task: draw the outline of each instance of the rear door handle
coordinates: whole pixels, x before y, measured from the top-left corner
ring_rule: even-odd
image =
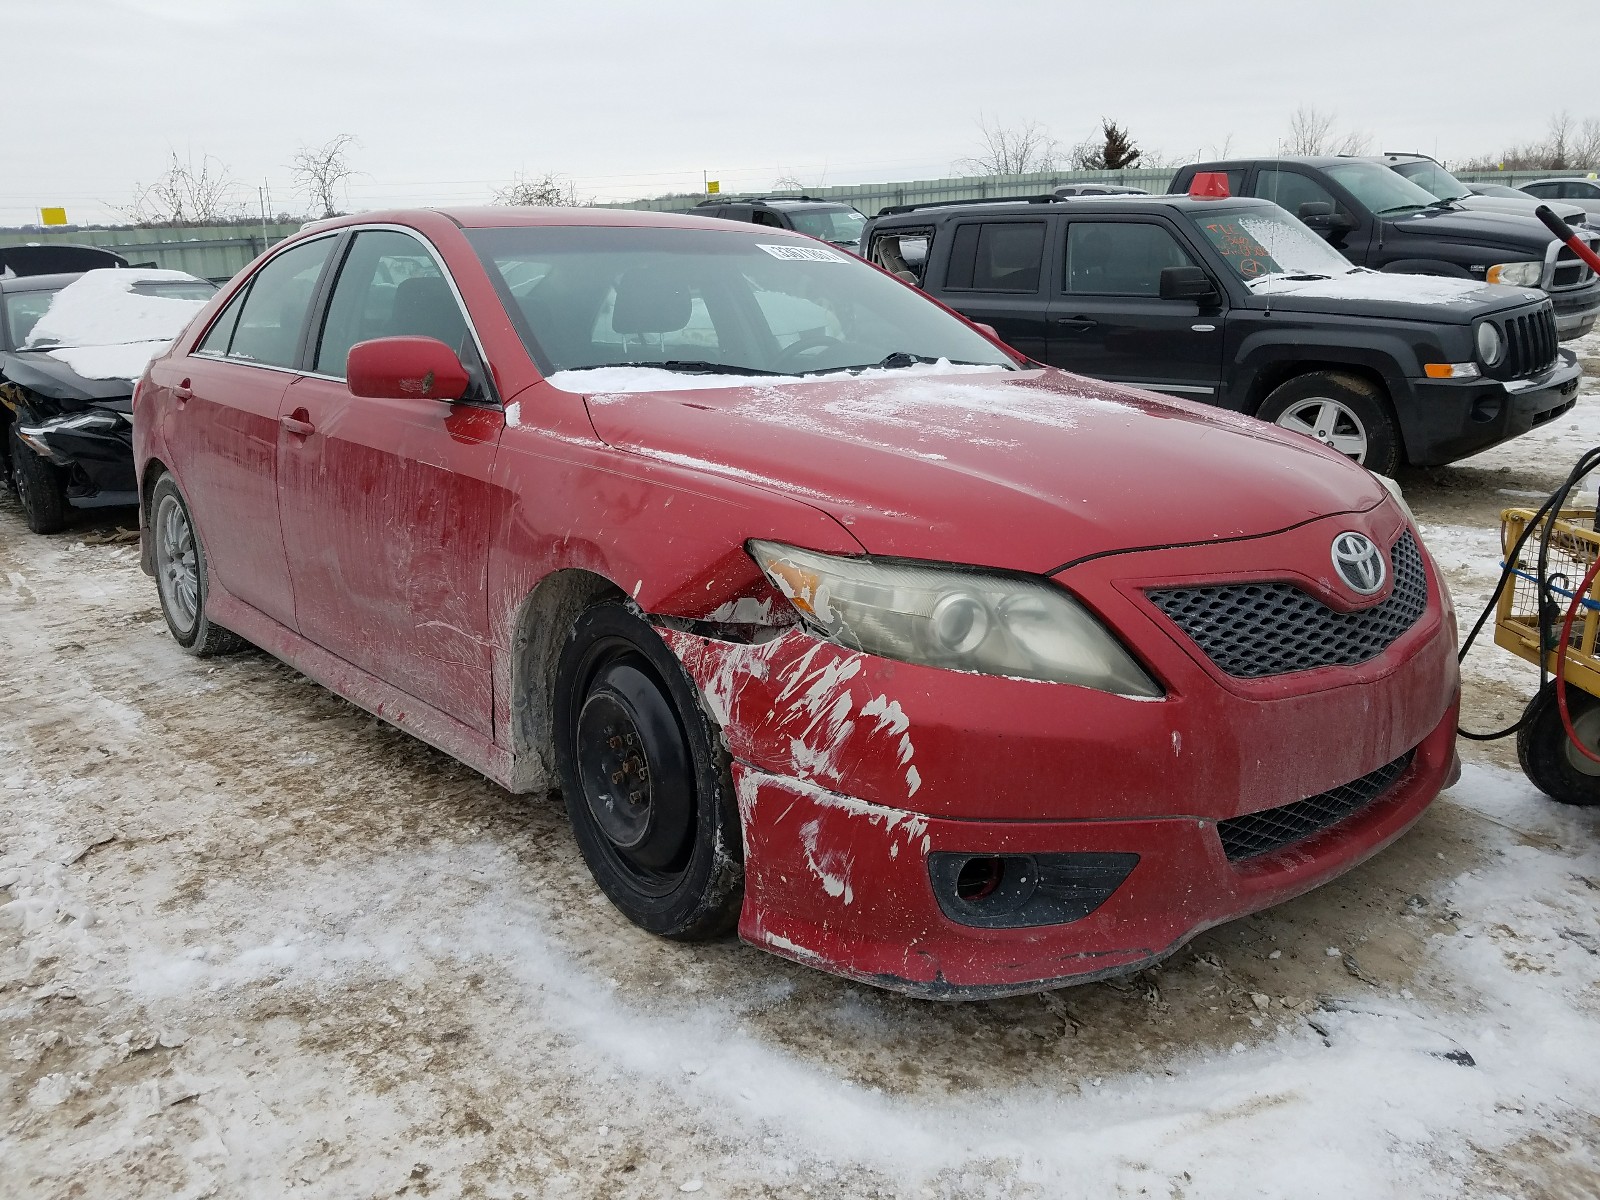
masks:
[[[280,421],[283,427],[292,434],[299,436],[308,436],[315,432],[315,426],[309,419],[309,413],[304,409],[297,409],[294,414],[281,416]]]
[[[1098,322],[1085,317],[1064,317],[1056,319],[1055,324],[1060,328],[1077,331],[1085,331],[1097,327]]]

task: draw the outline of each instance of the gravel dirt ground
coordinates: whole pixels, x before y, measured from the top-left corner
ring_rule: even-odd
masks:
[[[1517,774],[1511,743],[1463,744],[1466,774],[1397,845],[1320,892],[1202,935],[1162,967],[1119,981],[987,1004],[923,1004],[818,974],[730,941],[694,947],[655,941],[623,922],[587,878],[556,799],[513,797],[256,651],[205,663],[185,656],[168,637],[134,546],[115,538],[135,515],[109,512],[52,538],[30,536],[8,498],[0,515],[0,1198],[497,1196],[940,1197],[1595,1197],[1600,1185],[1600,814],[1548,803]],[[1548,492],[1600,434],[1600,391],[1559,422],[1470,462],[1402,478],[1426,539],[1450,577],[1465,627],[1494,583],[1499,509]],[[1516,718],[1535,673],[1485,641],[1467,660],[1465,721],[1482,730]]]

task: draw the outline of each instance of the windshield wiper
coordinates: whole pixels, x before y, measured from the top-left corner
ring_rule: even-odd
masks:
[[[600,364],[573,369],[591,370],[623,367],[654,368],[683,373],[764,376],[772,376],[782,374],[781,372],[734,364],[715,363],[705,360],[665,360],[661,361],[630,361]]]
[[[1016,369],[1013,365],[1002,363],[990,363],[925,356],[903,351],[894,351],[876,363],[824,368],[808,372],[804,374],[820,374],[844,371],[862,371],[876,369],[890,370],[907,368],[917,365],[929,365],[941,362],[962,366],[1003,366],[1010,370]]]
[[[1377,211],[1377,215],[1388,215],[1406,212],[1411,212],[1420,211],[1432,205],[1408,204],[1385,208]]]
[[[1429,208],[1434,208],[1445,209],[1452,208],[1462,197],[1443,197],[1426,206]]]

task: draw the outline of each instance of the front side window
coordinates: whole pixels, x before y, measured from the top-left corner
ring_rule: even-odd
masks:
[[[288,367],[296,366],[299,344],[318,280],[336,239],[325,237],[297,245],[277,255],[258,271],[252,281],[227,353],[229,357],[260,364]]]
[[[1288,212],[1302,218],[1309,214],[1306,205],[1324,206],[1327,212],[1338,211],[1333,195],[1325,188],[1310,177],[1298,172],[1262,168],[1258,173],[1253,195],[1272,201]]]
[[[946,282],[947,289],[1026,293],[1037,292],[1040,281],[1046,226],[1043,221],[961,223],[955,230]]]
[[[1523,186],[1522,190],[1527,193],[1539,198],[1555,198],[1557,190],[1557,185],[1541,183],[1534,183]]]
[[[1100,221],[1073,221],[1068,227],[1064,287],[1070,293],[1157,297],[1160,293],[1160,275],[1165,268],[1196,265],[1167,229],[1152,223]]]
[[[522,227],[466,231],[531,355],[544,373],[614,366],[653,366],[704,373],[798,375],[944,359],[1007,368],[1015,361],[958,319],[845,252],[802,239],[729,226],[725,231],[636,227]]]
[[[859,245],[866,220],[862,214],[852,209],[808,208],[790,211],[789,216],[795,230],[826,241],[852,246]]]
[[[466,320],[448,282],[428,249],[417,238],[395,230],[369,230],[357,232],[347,253],[329,302],[315,358],[316,373],[345,378],[349,349],[358,342],[390,336],[426,336],[442,341],[460,354],[465,351]]]
[[[1377,215],[1396,215],[1423,210],[1435,204],[1438,199],[1421,187],[1380,164],[1354,161],[1340,163],[1324,168],[1327,176],[1348,191],[1358,202]]]

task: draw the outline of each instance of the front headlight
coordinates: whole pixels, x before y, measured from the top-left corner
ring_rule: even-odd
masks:
[[[1126,696],[1160,697],[1162,690],[1096,618],[1061,589],[1041,579],[929,564],[885,563],[826,555],[772,542],[752,541],[748,548],[773,585],[788,598],[811,630],[842,645],[886,658],[961,671],[1079,685]]]
[[[1408,521],[1414,526],[1416,525],[1415,517],[1403,495],[1402,490],[1398,482],[1391,478],[1374,472],[1374,477],[1381,483],[1400,506]]]
[[[1485,320],[1479,323],[1476,330],[1476,347],[1479,358],[1487,367],[1494,367],[1502,360],[1506,347],[1505,337],[1493,322]]]
[[[1487,283],[1526,287],[1539,285],[1542,277],[1544,265],[1543,261],[1521,261],[1490,266],[1485,273]]]

